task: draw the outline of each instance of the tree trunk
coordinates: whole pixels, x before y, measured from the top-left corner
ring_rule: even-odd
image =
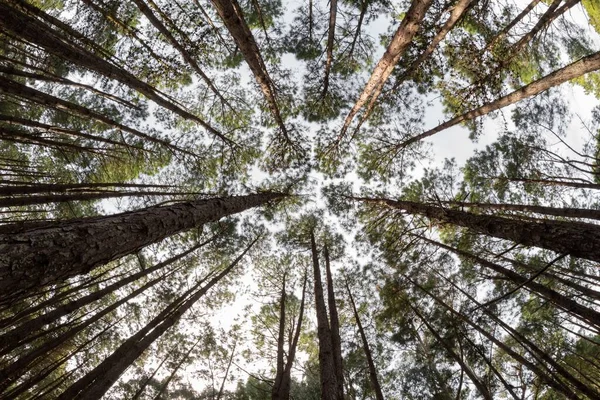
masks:
[[[284,371],[280,389],[279,400],[290,400],[291,378],[291,371],[295,357],[296,351],[300,336],[303,319],[307,280],[307,276],[305,273],[300,307],[296,328],[293,339],[288,351],[288,356]]]
[[[214,240],[216,235],[207,241],[199,243],[191,248],[152,267],[138,272],[118,281],[92,292],[87,295],[59,306],[51,311],[45,312],[34,318],[25,322],[14,329],[0,336],[0,354],[5,354],[22,345],[29,335],[42,329],[44,325],[48,324],[102,298],[106,295],[126,286],[126,285],[151,274],[185,257],[191,253]]]
[[[204,286],[199,288],[206,278],[202,279],[200,282],[177,299],[151,321],[141,330],[121,344],[114,352],[91,371],[74,383],[59,396],[56,400],[73,400],[77,399],[94,400],[100,399],[130,365],[161,336],[170,328],[175,325],[183,314],[189,309],[217,283],[234,268],[259,238],[255,238],[233,262]]]
[[[137,251],[146,246],[175,234],[266,203],[284,197],[282,193],[262,193],[250,195],[194,201],[167,206],[155,206],[132,212],[102,217],[84,218],[74,222],[64,221],[42,228],[15,234],[0,234],[0,289],[11,296],[14,292],[30,290],[49,283],[54,283],[90,271],[96,267]]]
[[[452,206],[465,207],[473,209],[484,210],[518,211],[570,218],[578,218],[595,219],[600,220],[600,210],[585,209],[579,208],[561,208],[541,206],[532,205],[510,204],[476,203],[453,201],[442,201],[443,204],[447,204]]]
[[[532,292],[537,294],[553,304],[565,310],[590,325],[600,329],[600,312],[577,303],[576,301],[556,291],[523,276],[511,270],[472,254],[420,236],[423,240],[434,245],[452,252],[458,255],[469,259],[506,277],[512,282],[526,288]]]
[[[272,390],[272,400],[279,400],[280,396],[279,396],[284,373],[284,356],[285,316],[286,288],[285,283],[286,273],[284,273],[280,300],[279,326],[277,342],[276,370],[276,374]]]
[[[337,390],[338,399],[344,399],[344,387],[343,362],[341,348],[341,339],[339,331],[339,319],[335,297],[332,275],[330,265],[330,259],[327,245],[325,245],[323,250],[325,261],[328,298],[328,303],[330,319],[330,330],[334,364],[336,376]]]
[[[352,307],[355,319],[361,338],[366,359],[368,364],[369,372],[369,377],[375,393],[376,400],[384,400],[382,390],[378,378],[377,372],[370,348],[364,329],[360,320],[359,315],[348,283],[346,280],[346,287],[349,297],[350,303]]]
[[[445,130],[460,123],[472,120],[476,118],[490,113],[517,102],[534,96],[553,87],[590,72],[600,69],[600,52],[597,52],[570,64],[563,68],[553,72],[538,80],[496,100],[458,116],[427,131],[411,138],[400,144],[399,147],[404,147]]]
[[[553,186],[560,186],[571,187],[581,189],[600,190],[600,184],[589,183],[585,182],[577,182],[561,181],[542,179],[516,178],[502,177],[496,177],[496,179],[505,179],[511,182],[516,182],[528,184],[535,183],[542,185]]]
[[[321,94],[321,98],[324,98],[326,96],[329,86],[329,82],[331,69],[333,61],[333,52],[335,33],[336,22],[337,8],[337,0],[329,0],[330,6],[328,34],[326,50],[327,55],[326,60],[323,84],[323,89]]]
[[[61,58],[92,71],[118,81],[134,89],[159,105],[188,120],[194,121],[199,124],[212,134],[228,144],[233,143],[221,133],[201,119],[168,100],[150,85],[137,79],[134,75],[114,65],[102,58],[82,48],[61,40],[64,35],[39,21],[4,3],[0,3],[0,25],[22,39],[37,45],[43,48],[50,53],[57,55]],[[45,14],[42,10],[36,10],[41,14]],[[28,8],[36,8],[32,6]]]
[[[243,17],[243,14],[239,5],[236,0],[212,0],[213,4],[224,23],[243,55],[245,60],[252,72],[264,95],[277,125],[278,125],[287,141],[291,142],[277,103],[275,87],[268,73],[264,62],[251,31]]]
[[[501,30],[491,39],[483,50],[482,53],[486,52],[493,48],[497,42],[503,39],[514,26],[515,26],[529,14],[537,5],[542,0],[532,0],[514,19]]]
[[[337,384],[332,344],[331,338],[331,334],[324,297],[317,249],[314,234],[311,230],[311,247],[314,275],[314,283],[315,301],[317,317],[318,338],[319,344],[319,360],[321,391],[321,400],[340,400],[337,395]]]
[[[372,97],[372,101],[375,101],[377,97],[376,92],[377,88],[382,87],[390,76],[394,68],[414,38],[427,11],[432,4],[432,0],[413,0],[411,5],[396,32],[384,54],[374,69],[368,81],[356,102],[346,118],[337,140],[339,142],[343,139],[354,117],[367,101]]]
[[[199,338],[189,349],[186,353],[176,365],[171,372],[168,377],[160,387],[158,393],[154,396],[153,400],[159,400],[167,390],[168,386],[173,379],[186,361],[190,356],[192,352],[197,346],[200,342],[202,338]]]
[[[396,201],[385,199],[363,198],[354,198],[358,200],[373,203],[378,203],[393,208],[404,210],[408,213],[421,215],[434,220],[467,228],[475,232],[489,236],[505,239],[527,246],[533,246],[548,249],[560,254],[567,254],[593,261],[600,262],[600,226],[581,222],[549,221],[530,222],[488,215],[481,215],[408,201]]]

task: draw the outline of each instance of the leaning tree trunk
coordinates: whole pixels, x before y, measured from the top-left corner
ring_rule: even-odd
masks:
[[[506,36],[510,30],[524,19],[537,5],[542,0],[532,0],[516,17],[494,36],[488,43],[484,49],[482,53],[486,52],[493,48],[496,44]]]
[[[351,305],[352,307],[355,319],[361,338],[365,355],[367,362],[369,370],[369,377],[375,393],[376,400],[384,400],[382,390],[379,381],[376,368],[365,332],[361,322],[359,316],[351,291],[348,283],[346,280],[346,287]]]
[[[411,138],[400,144],[399,147],[404,147],[440,132],[461,123],[466,122],[500,109],[520,101],[534,96],[553,87],[590,72],[600,69],[600,52],[596,52],[547,75],[540,79],[513,92],[494,101],[455,117],[429,130]]]
[[[236,196],[189,202],[166,206],[155,206],[136,211],[103,217],[84,218],[79,220],[61,222],[40,228],[13,234],[0,234],[0,290],[12,296],[15,292],[29,290],[46,284],[53,283],[81,274],[86,273],[97,267],[136,251],[150,244],[158,242],[172,235],[266,203],[286,196],[278,193],[263,193],[243,196]]]
[[[366,102],[372,97],[371,101],[374,101],[383,86],[391,74],[394,68],[414,38],[427,11],[432,4],[432,0],[413,0],[411,5],[384,54],[374,69],[368,81],[356,102],[346,118],[337,140],[341,141],[345,135],[353,119]]]
[[[365,198],[354,198],[369,203],[378,203],[388,207],[404,210],[410,214],[418,214],[437,221],[464,227],[481,234],[508,240],[527,246],[533,246],[548,249],[560,254],[565,254],[590,260],[600,262],[600,226],[583,222],[549,221],[525,221],[496,216],[475,214],[468,212],[438,207],[410,201],[396,201],[387,199]]]
[[[236,266],[259,238],[255,238],[234,261],[202,287],[198,287],[213,273],[204,278],[172,303],[143,328],[124,342],[106,359],[64,391],[56,400],[72,400],[76,399],[95,400],[100,399],[130,365],[161,336],[170,328],[175,325],[184,313],[188,310],[216,284]]]
[[[337,383],[330,329],[324,297],[317,251],[314,233],[311,231],[311,246],[314,274],[314,287],[317,319],[317,323],[319,347],[319,359],[321,392],[321,400],[340,400],[337,395]]]

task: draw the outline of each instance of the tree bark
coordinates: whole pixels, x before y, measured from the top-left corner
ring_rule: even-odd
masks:
[[[473,209],[484,210],[518,211],[570,218],[577,218],[596,219],[600,220],[600,210],[585,209],[579,208],[568,208],[570,207],[561,208],[541,206],[516,204],[508,204],[502,203],[498,204],[488,203],[475,203],[455,201],[442,201],[443,204],[447,204],[452,206],[465,207]]]
[[[315,301],[317,317],[317,323],[319,347],[319,360],[321,391],[321,400],[340,400],[337,395],[337,384],[330,328],[327,313],[323,292],[320,269],[318,258],[318,254],[314,234],[311,230],[310,239],[311,237],[311,247],[314,275],[314,283]]]
[[[240,7],[236,0],[211,0],[223,22],[238,46],[262,91],[266,99],[276,123],[287,141],[291,142],[280,111],[276,98],[276,92],[275,87],[270,77],[253,35],[244,18]]]
[[[432,4],[432,0],[413,0],[410,7],[392,39],[390,44],[374,69],[368,81],[356,102],[346,118],[337,140],[339,142],[343,139],[354,117],[370,98],[374,101],[377,99],[376,91],[378,87],[382,87],[390,76],[394,68],[414,38],[427,11]]]
[[[517,102],[534,96],[553,87],[590,72],[600,69],[600,52],[597,52],[570,64],[565,67],[553,72],[538,80],[494,101],[455,117],[425,132],[411,138],[401,143],[398,147],[402,148],[461,123],[472,120],[476,118],[490,113]]]
[[[327,94],[329,86],[329,82],[331,69],[333,62],[333,52],[335,33],[337,10],[337,0],[329,0],[330,6],[328,34],[326,50],[327,55],[326,59],[323,85],[323,89],[321,94],[321,98],[324,98]]]
[[[367,362],[369,370],[369,377],[375,393],[376,400],[384,400],[382,390],[379,381],[377,371],[372,355],[369,344],[356,307],[348,282],[346,280],[346,287],[349,297],[350,303],[352,307],[355,319],[361,338],[365,355]]]
[[[581,222],[576,223],[563,221],[542,221],[530,222],[488,215],[481,215],[408,201],[397,201],[386,199],[362,198],[354,199],[370,203],[378,203],[391,208],[401,209],[410,214],[418,214],[437,221],[464,227],[481,234],[508,240],[527,246],[533,246],[548,249],[560,254],[567,254],[593,261],[600,262],[600,226]]]
[[[333,284],[333,280],[330,265],[330,259],[327,245],[325,245],[323,250],[325,262],[329,312],[330,318],[330,327],[333,356],[336,378],[338,399],[344,399],[344,385],[343,362],[341,348],[340,326]]]
[[[143,328],[120,345],[114,352],[91,371],[74,383],[59,396],[56,400],[73,400],[77,399],[94,400],[99,400],[129,366],[156,340],[170,328],[175,325],[183,314],[188,310],[217,283],[234,268],[259,238],[255,238],[233,262],[200,289],[200,285],[204,282],[205,278],[173,302]]]
[[[46,284],[60,281],[90,271],[96,267],[121,257],[135,252],[148,245],[175,234],[266,203],[284,197],[282,193],[262,193],[250,195],[194,201],[167,206],[156,206],[136,211],[104,217],[84,218],[74,222],[64,221],[45,227],[15,234],[0,234],[0,289],[9,295],[19,291],[31,290]]]
[[[277,342],[276,370],[276,374],[272,390],[272,400],[278,400],[281,388],[284,372],[284,354],[285,318],[286,314],[285,310],[286,294],[286,288],[285,283],[286,273],[284,273],[280,299],[279,326]]]

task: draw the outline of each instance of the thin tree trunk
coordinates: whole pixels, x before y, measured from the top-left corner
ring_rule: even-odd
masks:
[[[165,362],[171,357],[171,356],[170,352],[161,362],[149,377],[144,380],[144,381],[129,400],[138,400],[143,393],[145,389]]]
[[[343,363],[341,348],[341,341],[339,323],[339,319],[335,297],[332,274],[331,272],[329,252],[327,245],[325,245],[323,251],[325,262],[328,299],[328,303],[330,319],[330,329],[333,354],[333,358],[336,376],[337,390],[338,399],[344,399],[344,386]]]
[[[582,305],[562,294],[541,284],[534,282],[511,270],[470,253],[460,250],[436,241],[419,236],[423,240],[436,246],[452,252],[462,257],[467,258],[508,278],[510,281],[523,286],[544,298],[553,304],[576,316],[581,320],[600,329],[600,312]]]
[[[113,128],[124,131],[148,141],[159,144],[175,151],[194,156],[194,154],[186,150],[175,146],[163,140],[150,136],[139,131],[119,123],[109,118],[102,114],[89,109],[78,104],[67,101],[45,93],[19,83],[0,76],[0,91],[6,93],[14,95],[57,110],[70,112],[83,118],[89,118],[103,123]],[[0,5],[0,11],[2,6]]]
[[[62,40],[64,35],[54,29],[6,4],[0,2],[0,25],[10,32],[25,40],[41,47],[50,53],[58,55],[62,58],[75,64],[120,82],[134,89],[159,105],[188,120],[194,121],[199,124],[212,134],[228,144],[233,144],[233,142],[203,120],[168,100],[150,85],[137,79],[134,75],[110,63],[104,59],[84,49]],[[42,10],[37,11],[41,14],[45,14]]]
[[[171,372],[168,377],[165,381],[161,386],[158,392],[154,397],[153,400],[159,400],[163,395],[166,391],[170,383],[174,378],[183,365],[190,356],[192,352],[197,346],[200,343],[201,339],[200,337],[189,349],[179,362],[176,365]]]
[[[482,106],[455,117],[425,132],[411,138],[401,143],[398,147],[402,148],[461,123],[466,122],[500,109],[517,102],[534,96],[549,89],[590,72],[600,69],[600,51],[583,58],[547,75],[540,79],[492,102],[487,103]]]
[[[295,331],[294,334],[291,345],[289,347],[287,361],[285,366],[282,380],[280,388],[279,400],[290,400],[291,380],[291,370],[294,362],[296,351],[300,336],[304,313],[305,297],[308,277],[305,272],[299,313]]]
[[[379,381],[377,371],[366,335],[359,317],[359,315],[348,283],[346,279],[346,287],[349,297],[350,303],[352,307],[354,315],[355,320],[362,340],[363,348],[367,362],[369,370],[369,376],[373,389],[375,393],[376,400],[384,400],[382,390]]]
[[[276,99],[276,92],[275,87],[268,73],[263,59],[251,31],[243,17],[243,14],[239,5],[236,0],[211,0],[223,22],[233,38],[243,55],[245,59],[264,95],[275,120],[286,140],[291,143],[289,136]]]
[[[337,384],[330,328],[327,313],[323,292],[317,248],[313,231],[312,230],[310,235],[311,243],[311,248],[313,264],[315,301],[317,317],[317,323],[319,347],[319,362],[321,389],[321,400],[340,400],[337,395]]]
[[[155,188],[168,189],[174,189],[178,186],[172,185],[164,185],[142,184],[114,182],[102,182],[98,183],[94,182],[84,183],[43,183],[20,181],[4,181],[0,180],[0,195],[5,196],[30,194],[49,193],[68,193],[91,192],[103,192],[108,190],[102,188],[138,188],[151,189]]]
[[[541,0],[532,0],[514,19],[501,30],[491,39],[481,53],[485,53],[494,47],[498,41],[502,40],[508,33],[511,29],[519,23],[539,4]]]
[[[577,182],[561,181],[541,179],[517,178],[510,178],[498,177],[495,179],[505,179],[511,182],[528,183],[535,183],[543,185],[552,186],[561,186],[577,188],[581,189],[600,190],[600,184],[589,183],[581,182]]]
[[[284,273],[280,300],[279,327],[277,341],[276,373],[274,384],[272,388],[272,400],[278,400],[281,389],[281,385],[284,373],[284,348],[285,320],[286,314],[285,310],[286,294],[286,284],[285,286],[286,273]]]
[[[376,66],[362,92],[346,118],[337,140],[339,142],[343,139],[354,117],[364,105],[371,97],[375,101],[377,97],[376,92],[377,88],[383,86],[391,74],[394,68],[414,38],[427,11],[432,4],[432,0],[413,0],[410,7],[390,43],[384,54]]]
[[[183,58],[202,79],[212,92],[228,107],[233,110],[233,108],[229,103],[222,95],[194,58],[184,47],[171,33],[167,28],[154,14],[150,8],[145,4],[144,0],[133,0],[136,5],[139,9],[146,17],[150,22],[171,44],[181,55]]]
[[[565,254],[600,262],[600,226],[581,222],[549,221],[530,222],[488,215],[481,215],[408,201],[395,201],[387,199],[361,198],[354,199],[370,203],[377,203],[389,207],[403,210],[410,214],[418,214],[437,221],[464,227],[481,234],[508,240],[527,246],[533,246],[548,249],[560,254]]]
[[[424,324],[434,337],[446,350],[450,357],[456,361],[460,366],[462,371],[464,371],[470,379],[484,399],[489,400],[493,400],[493,397],[488,389],[475,374],[471,368],[461,359],[443,337],[442,338],[439,334],[423,315],[420,312],[416,307],[409,303],[410,307],[417,316]]]
[[[326,59],[322,93],[321,94],[321,98],[324,98],[327,94],[329,86],[330,75],[331,69],[333,62],[333,49],[334,45],[335,33],[337,10],[337,0],[329,0],[330,6],[328,34],[326,49]]]
[[[217,283],[235,267],[259,238],[257,236],[233,262],[204,286],[199,287],[208,276],[173,302],[142,329],[119,346],[114,352],[91,371],[74,383],[59,396],[56,400],[74,400],[78,399],[99,400],[118,379],[127,368],[163,334],[170,328],[175,325],[183,314],[188,310]]]
[[[68,221],[60,222],[47,227],[16,234],[0,234],[0,289],[9,295],[22,291],[26,291],[90,271],[96,267],[137,251],[146,246],[175,234],[266,203],[273,200],[280,199],[286,195],[277,193],[262,193],[258,194],[201,200],[166,206],[156,206],[132,212],[97,218],[84,218],[72,223]]]
[[[224,387],[229,374],[229,371],[232,364],[235,353],[237,342],[234,342],[231,352],[228,364],[222,381],[221,380],[221,385],[219,391],[217,395],[216,400],[220,400],[222,398],[224,391]]]
[[[115,291],[152,273],[172,264],[188,255],[198,249],[213,241],[218,236],[213,236],[209,240],[197,244],[191,248],[152,267],[138,272],[107,286],[103,288],[92,292],[78,299],[59,306],[53,310],[42,314],[33,319],[25,322],[14,329],[0,336],[0,354],[5,354],[22,345],[29,335],[38,331],[45,325],[57,320],[102,298],[106,295]]]

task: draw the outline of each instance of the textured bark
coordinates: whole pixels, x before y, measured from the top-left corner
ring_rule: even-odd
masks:
[[[433,53],[439,44],[454,27],[459,20],[464,16],[470,5],[473,0],[458,0],[453,7],[449,17],[441,27],[425,50],[421,53],[417,59],[413,61],[396,81],[392,90],[397,90],[403,82],[412,77],[414,73],[418,70],[422,63],[426,61]],[[376,95],[370,101],[367,109],[361,119],[361,123],[366,120],[372,111],[376,103],[376,98],[381,92],[383,88],[383,85],[378,85]]]
[[[221,133],[201,119],[168,100],[150,85],[137,79],[134,75],[96,55],[67,41],[62,40],[63,36],[61,33],[26,14],[4,3],[0,3],[0,26],[22,39],[41,47],[50,53],[55,54],[68,61],[92,71],[118,81],[137,91],[164,108],[171,111],[185,119],[193,121],[199,124],[212,134],[227,143],[233,143]],[[37,10],[40,14],[44,14],[42,10]]]
[[[314,286],[319,348],[319,362],[321,389],[321,400],[340,400],[337,395],[337,383],[330,329],[324,297],[317,249],[314,235],[311,231],[311,250],[313,263],[314,277]]]
[[[413,0],[411,5],[396,32],[384,54],[374,69],[368,81],[356,102],[346,118],[337,140],[341,141],[345,135],[353,119],[359,111],[371,97],[374,102],[377,97],[375,93],[378,87],[382,87],[390,76],[394,68],[414,38],[427,11],[432,4],[432,0]]]
[[[432,334],[437,341],[445,348],[447,353],[459,364],[461,371],[465,372],[485,400],[493,400],[493,397],[488,389],[475,374],[473,371],[455,351],[449,343],[443,338],[440,335],[428,321],[426,317],[422,315],[418,309],[411,304],[409,304],[410,307],[417,316]]]
[[[398,146],[404,147],[452,127],[456,125],[490,113],[522,100],[532,97],[544,91],[590,72],[600,69],[600,51],[591,55],[585,57],[563,68],[553,72],[538,80],[515,91],[494,101],[455,117],[427,131],[409,139]]]
[[[576,223],[563,221],[538,221],[532,222],[488,215],[481,215],[408,201],[397,201],[385,199],[355,198],[359,200],[374,203],[379,203],[388,207],[405,210],[408,214],[416,214],[425,216],[443,223],[447,223],[467,228],[475,232],[489,236],[505,239],[527,246],[533,246],[547,249],[555,252],[600,262],[600,226],[581,222]]]
[[[375,393],[376,400],[384,400],[382,390],[378,378],[377,370],[375,365],[367,338],[363,327],[349,286],[346,280],[346,287],[349,297],[350,303],[352,307],[354,316],[361,338],[365,355],[367,362],[369,370],[369,376],[373,389]]]
[[[600,219],[600,210],[585,209],[579,208],[568,208],[570,207],[561,208],[541,206],[532,205],[510,204],[475,203],[450,201],[445,201],[441,203],[454,206],[471,208],[472,209],[486,210],[517,211],[526,212],[556,216],[570,218],[575,218]]]
[[[77,399],[94,400],[100,399],[128,367],[161,336],[170,328],[175,325],[183,314],[188,310],[217,283],[224,277],[236,266],[258,239],[257,238],[227,267],[213,278],[205,286],[199,287],[211,274],[199,282],[172,303],[160,313],[143,328],[124,342],[109,356],[91,371],[74,383],[59,396],[56,400],[73,400]]]
[[[337,13],[337,0],[329,0],[330,6],[329,21],[328,32],[328,36],[326,50],[326,59],[323,86],[321,97],[324,98],[328,92],[330,76],[331,69],[333,62],[333,50],[334,44],[335,32]]]
[[[329,252],[327,245],[325,245],[323,251],[325,261],[328,299],[328,303],[330,319],[330,327],[333,356],[336,377],[337,391],[337,395],[339,399],[344,399],[344,384],[343,364],[341,348],[341,339],[339,331],[339,319],[335,297],[332,274],[331,272]]]
[[[286,299],[285,282],[286,275],[284,272],[280,301],[279,326],[277,342],[276,370],[276,374],[272,390],[272,394],[271,398],[274,400],[278,400],[284,373],[284,351],[285,319],[286,312],[285,311],[285,303]]]
[[[258,47],[250,29],[245,21],[240,7],[236,0],[211,0],[220,17],[242,53],[246,62],[251,70],[265,97],[277,125],[278,125],[287,141],[290,142],[289,136],[279,109],[276,98],[276,92],[275,87],[269,75]]]
[[[0,354],[6,354],[16,348],[28,342],[27,340],[30,335],[42,329],[44,325],[48,324],[61,318],[69,314],[102,298],[106,295],[114,292],[127,285],[170,265],[186,256],[215,239],[216,236],[204,242],[200,243],[181,253],[151,267],[128,276],[78,299],[63,304],[51,311],[42,314],[32,319],[21,324],[10,331],[0,336]]]
[[[8,294],[39,287],[46,284],[60,281],[79,274],[86,273],[98,266],[135,252],[148,245],[175,234],[266,203],[286,196],[276,193],[257,194],[195,201],[166,206],[156,206],[136,211],[111,216],[81,219],[71,223],[67,221],[17,234],[0,234],[0,289]]]

